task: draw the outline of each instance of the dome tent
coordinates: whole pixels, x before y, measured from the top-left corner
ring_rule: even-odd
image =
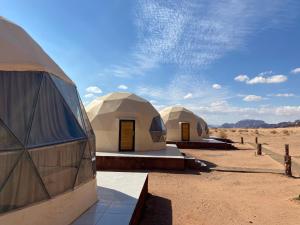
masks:
[[[183,107],[175,106],[171,107],[168,107],[160,111],[161,116],[166,126],[167,130],[167,141],[199,141],[203,139],[208,137],[208,127],[206,123],[203,119],[196,115],[192,112]]]
[[[81,102],[75,85],[67,76],[28,34],[20,27],[0,17],[0,142],[0,214],[22,207],[58,196],[94,179],[95,175],[95,144],[94,135],[83,106]]]
[[[115,92],[99,98],[91,102],[86,108],[90,120],[96,137],[96,151],[108,151],[112,152],[121,151],[136,151],[161,150],[166,148],[165,137],[166,132],[165,127],[158,112],[149,102],[142,98],[130,93],[125,93]]]

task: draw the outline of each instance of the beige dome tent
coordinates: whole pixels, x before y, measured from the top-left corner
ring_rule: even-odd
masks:
[[[167,130],[167,141],[199,141],[203,139],[208,137],[208,128],[206,122],[201,118],[185,108],[183,107],[175,106],[173,107],[168,107],[160,111],[161,116],[166,126]]]
[[[125,93],[115,92],[99,98],[91,102],[86,108],[91,123],[96,136],[96,151],[108,151],[112,152],[123,151],[136,151],[161,150],[166,148],[165,137],[166,130],[162,120],[158,112],[149,102],[142,98],[130,93]]]
[[[20,27],[0,17],[0,224],[69,224],[78,216],[97,201],[95,176],[96,172],[94,134],[79,96],[75,85],[67,76],[31,37]]]
[[[15,24],[9,21],[2,17],[0,17],[0,71],[45,71],[50,73],[69,83],[73,83],[71,80],[57,65],[43,50],[22,28]]]

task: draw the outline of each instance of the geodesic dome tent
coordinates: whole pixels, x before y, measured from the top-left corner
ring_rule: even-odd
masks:
[[[130,93],[123,93],[115,92],[99,98],[93,101],[86,107],[87,113],[96,136],[96,151],[136,151],[161,150],[166,148],[165,138],[166,130],[163,122],[158,112],[149,102],[142,98]]]
[[[183,107],[177,106],[168,107],[159,112],[166,126],[167,130],[167,141],[199,141],[203,139],[208,137],[209,130],[206,122],[200,117],[196,115],[192,112]]]
[[[48,199],[70,190],[94,178],[95,174],[95,140],[93,132],[75,85],[30,36],[20,27],[0,17],[0,214],[18,208],[37,202]]]

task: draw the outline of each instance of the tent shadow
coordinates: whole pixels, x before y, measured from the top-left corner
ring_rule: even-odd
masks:
[[[172,225],[172,207],[171,200],[158,196],[150,194],[149,193],[146,202],[139,225]]]

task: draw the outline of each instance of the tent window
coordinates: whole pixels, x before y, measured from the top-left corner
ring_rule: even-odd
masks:
[[[202,126],[201,125],[199,121],[197,124],[197,130],[198,136],[202,136],[203,132]]]
[[[44,200],[70,190],[79,185],[94,178],[96,171],[95,148],[95,137],[75,87],[57,78],[53,78],[51,74],[44,72],[18,72],[0,71],[0,195],[0,214]]]
[[[153,142],[165,142],[166,138],[166,129],[164,124],[160,116],[157,116],[153,118],[152,121],[150,128],[150,132]]]

